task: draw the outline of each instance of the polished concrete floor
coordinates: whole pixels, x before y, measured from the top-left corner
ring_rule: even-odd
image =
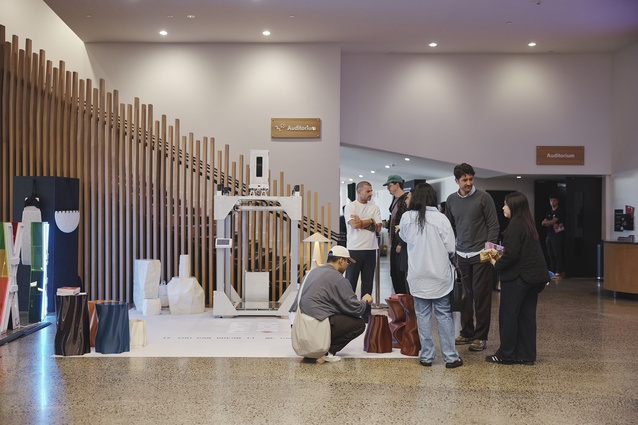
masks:
[[[345,359],[338,363],[308,364],[296,359],[264,358],[111,358],[53,357],[54,325],[0,347],[0,424],[398,424],[638,424],[638,301],[634,298],[614,298],[593,280],[566,279],[549,287],[540,296],[538,312],[538,360],[535,366],[489,364],[484,361],[484,355],[493,353],[498,345],[498,327],[496,320],[500,293],[494,292],[493,324],[487,352],[474,353],[461,349],[466,365],[460,368],[447,370],[439,360],[430,368],[421,367],[415,358],[395,359]]]

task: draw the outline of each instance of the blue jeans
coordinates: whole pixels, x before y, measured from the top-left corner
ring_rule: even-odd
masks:
[[[450,363],[456,361],[459,357],[458,353],[455,347],[455,334],[453,318],[451,308],[450,297],[447,295],[438,299],[425,299],[414,297],[415,311],[421,348],[419,355],[419,361],[432,362],[436,355],[434,344],[432,337],[432,309],[434,309],[436,318],[440,344],[443,357],[445,363]]]

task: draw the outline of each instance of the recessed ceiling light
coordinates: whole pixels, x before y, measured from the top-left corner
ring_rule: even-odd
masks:
[[[517,179],[521,179],[523,177],[519,175],[520,176],[516,176]]]
[[[341,184],[345,184],[345,180],[344,182],[342,179]]]
[[[535,42],[531,42],[527,45],[530,47],[535,47],[536,45],[536,43]]]
[[[385,168],[390,168],[390,165],[385,165]]]
[[[407,157],[403,159],[406,161],[410,161],[410,159],[411,158]]]
[[[85,17],[88,18],[92,18],[92,15],[90,14],[86,14]]]
[[[195,17],[195,15],[191,14],[190,14],[186,16],[188,19],[194,19]]]
[[[351,178],[347,179],[352,182],[354,180]]]
[[[437,45],[437,43],[433,42],[428,44],[430,45],[428,46],[432,47],[436,47]]]
[[[371,170],[370,172],[371,174],[375,174],[377,172],[375,170]]]
[[[271,32],[267,30],[266,30],[261,33],[265,36],[267,36],[271,35]]]
[[[363,178],[363,175],[361,174],[358,175],[359,178]]]
[[[175,15],[167,15],[167,18],[172,19],[174,16]]]
[[[169,33],[168,32],[164,30],[161,30],[159,33],[160,35],[165,36]]]

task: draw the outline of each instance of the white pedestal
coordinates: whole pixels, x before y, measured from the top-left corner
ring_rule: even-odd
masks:
[[[184,278],[174,277],[168,284],[168,292],[169,306],[171,314],[188,314],[203,313],[205,305],[205,295],[203,289],[195,277]]]
[[[145,259],[138,259],[134,261],[133,279],[134,283],[133,294],[135,307],[138,311],[142,310],[143,299],[151,299],[158,298],[159,294],[159,286],[161,274],[161,263],[159,260]]]
[[[130,344],[130,348],[140,348],[146,346],[147,342],[146,337],[146,332],[145,321],[140,319],[130,319],[129,322]]]

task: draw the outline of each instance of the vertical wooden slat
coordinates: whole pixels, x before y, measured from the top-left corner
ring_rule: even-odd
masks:
[[[130,140],[131,144],[131,172],[131,228],[132,232],[131,251],[131,261],[141,258],[139,254],[139,236],[140,232],[139,225],[139,200],[138,196],[139,188],[139,151],[140,140],[139,136],[140,130],[140,105],[139,98],[134,98]]]
[[[26,82],[24,81],[25,53],[21,48],[18,52],[18,59],[16,73],[16,89],[15,94],[16,98],[15,119],[14,127],[16,141],[15,158],[15,175],[19,176],[23,175],[23,171],[26,167],[26,155],[22,155],[25,149],[23,136],[25,132],[23,122],[25,114],[24,107],[25,102],[24,95],[25,97]]]
[[[96,192],[97,206],[97,228],[96,239],[98,240],[97,251],[98,260],[97,267],[98,285],[104,288],[107,299],[110,299],[116,294],[112,294],[112,288],[106,284],[105,275],[106,264],[105,263],[105,254],[107,243],[105,231],[105,211],[104,188],[106,184],[104,177],[104,164],[103,159],[105,154],[104,150],[105,142],[105,117],[106,103],[105,82],[102,78],[99,83],[99,87],[96,98],[99,103],[96,122],[98,128],[97,135],[96,152],[95,156],[97,165],[97,188]]]
[[[91,153],[92,127],[92,116],[90,106],[92,103],[92,81],[87,79],[85,90],[85,100],[86,104],[84,118],[84,133],[83,144],[84,162],[88,159],[90,164]],[[90,178],[91,167],[84,166],[83,169],[81,184],[83,195],[83,203],[81,207],[84,213],[85,220],[82,221],[84,235],[92,235],[90,192],[91,179]],[[92,297],[98,297],[97,286],[92,274],[93,255],[91,255],[93,249],[92,244],[92,237],[84,241],[83,257],[84,271],[83,275],[85,280],[85,289],[90,288],[89,291]]]
[[[180,221],[179,234],[179,248],[178,255],[187,254],[186,239],[185,240],[186,230],[187,210],[185,201],[186,195],[187,171],[187,140],[187,136],[182,136],[182,139],[180,143],[181,158],[180,163],[180,173],[179,198],[180,209],[179,212]]]
[[[36,133],[35,158],[35,176],[43,175],[43,149],[44,139],[43,124],[46,118],[45,112],[46,110],[46,91],[47,89],[45,85],[46,77],[46,68],[47,64],[46,57],[46,53],[42,50],[40,50],[38,68],[38,78],[36,102],[36,108],[37,112],[36,117],[36,125],[35,129]],[[84,79],[80,82],[84,85]]]
[[[104,180],[101,197],[103,203],[104,217],[103,221],[104,235],[104,247],[103,263],[104,285],[110,288],[113,299],[119,299],[120,294],[118,293],[113,274],[109,272],[112,266],[112,251],[111,244],[113,243],[111,229],[111,216],[110,211],[112,198],[110,189],[113,178],[110,170],[112,161],[111,157],[112,143],[112,120],[113,104],[112,94],[108,92],[105,97],[105,108],[100,115],[103,119],[101,126],[104,130],[104,138],[103,143],[104,151],[99,162],[103,164],[103,168],[100,170]],[[101,86],[101,91],[105,88]]]
[[[110,117],[108,121],[110,126],[109,131],[111,141],[108,154],[109,158],[109,173],[111,178],[107,180],[110,204],[108,213],[110,228],[109,234],[110,242],[110,252],[111,260],[107,272],[109,274],[113,291],[118,294],[118,299],[123,300],[125,299],[122,289],[118,271],[120,263],[118,246],[120,242],[118,238],[119,234],[119,212],[117,200],[119,192],[118,187],[118,183],[120,178],[119,171],[119,129],[120,125],[119,108],[119,93],[116,89],[112,94],[112,100]]]
[[[119,119],[120,121],[118,129],[118,151],[117,155],[118,159],[117,174],[118,172],[117,187],[117,205],[118,229],[117,236],[119,243],[115,247],[118,251],[118,270],[119,290],[120,294],[126,294],[125,285],[128,278],[126,264],[127,255],[126,244],[127,239],[126,224],[126,197],[127,185],[126,181],[127,173],[126,163],[127,159],[126,152],[126,138],[127,134],[126,129],[126,108],[124,104],[119,104]]]
[[[244,184],[244,170],[248,167],[245,167],[244,162],[244,156],[240,154],[239,159],[239,172],[238,181],[239,189],[238,194],[239,196],[243,196],[247,194],[246,190],[244,189],[247,189],[247,185]]]
[[[90,203],[90,234],[92,235],[90,249],[91,255],[90,268],[91,284],[97,292],[98,298],[105,299],[105,289],[100,283],[98,274],[99,252],[98,248],[99,242],[98,225],[97,227],[99,211],[97,204],[97,191],[92,189],[92,185],[98,182],[97,177],[97,165],[98,121],[98,113],[95,102],[100,97],[97,89],[93,87],[92,100],[92,111],[90,119],[91,132],[90,141],[90,170],[88,175]]]
[[[62,124],[61,134],[62,134],[61,142],[62,160],[60,172],[58,174],[59,176],[70,177],[70,137],[71,103],[72,89],[71,91],[72,83],[72,73],[67,71],[65,75],[64,91],[61,99],[62,101],[63,108],[61,116]]]
[[[167,226],[169,232],[167,235],[166,251],[168,260],[166,266],[166,282],[173,276],[173,268],[171,260],[169,259],[174,258],[174,247],[175,219],[176,217],[174,213],[175,185],[175,168],[174,151],[175,147],[174,140],[174,127],[169,125],[168,132],[167,159],[166,182],[166,192],[167,200],[166,204]]]
[[[155,258],[160,258],[160,253],[167,253],[167,234],[168,230],[167,223],[167,213],[166,206],[169,205],[167,193],[167,164],[170,157],[169,155],[167,140],[168,135],[167,130],[167,122],[166,115],[162,115],[160,126],[160,142],[157,149],[158,155],[157,159],[158,163],[158,169],[159,185],[157,193],[157,206],[159,217],[159,242],[158,246],[159,250]],[[161,280],[166,280],[167,276],[164,272],[166,269],[166,264],[163,264]]]
[[[214,259],[214,237],[216,234],[216,225],[213,214],[214,208],[214,195],[216,187],[215,186],[216,181],[214,179],[214,162],[213,162],[215,147],[215,140],[211,136],[210,141],[210,145],[206,156],[208,164],[210,168],[209,173],[209,180],[208,195],[210,202],[210,208],[207,208],[208,220],[208,263],[210,267],[208,291],[208,300],[210,306],[213,302],[214,281],[216,270],[216,265]]]
[[[0,124],[0,140],[5,140],[10,141],[8,131],[8,111],[11,107],[11,103],[8,94],[8,89],[10,72],[6,67],[11,63],[10,56],[10,44],[5,42],[5,27],[0,25]],[[11,183],[12,178],[9,172],[9,145],[12,143],[0,143],[0,195],[4,194],[8,194],[12,197],[9,187],[13,185]],[[9,216],[11,212],[11,203],[8,196],[0,196],[0,213],[2,217]]]
[[[193,133],[189,133],[187,141],[187,160],[185,163],[185,170],[186,182],[185,189],[182,200],[184,202],[186,209],[186,216],[187,224],[183,246],[187,249],[181,253],[184,254],[189,254],[192,259],[193,239],[193,228],[194,224],[193,215],[193,172],[195,164],[194,157],[194,137]]]
[[[201,142],[198,140],[195,141],[194,169],[192,173],[194,177],[193,184],[193,192],[192,196],[193,204],[193,212],[194,212],[192,228],[193,228],[193,239],[192,239],[194,245],[192,253],[193,253],[192,267],[195,272],[194,275],[200,275],[201,271],[200,264],[200,257],[202,249],[206,246],[203,243],[204,239],[201,230],[202,226],[201,217],[201,183],[203,174],[202,172],[201,151]]]
[[[85,102],[85,81],[82,79],[78,79],[78,89],[76,109],[76,125],[77,125],[74,144],[75,146],[75,157],[72,162],[76,163],[75,175],[79,180],[78,207],[80,214],[80,221],[78,225],[79,232],[78,239],[78,250],[79,254],[78,263],[78,276],[87,276],[84,272],[85,257],[84,252],[85,240],[84,225],[86,212],[83,208],[84,196],[84,192],[83,187],[89,184],[83,178],[83,170],[85,167],[84,149],[85,131],[85,117],[86,113]],[[84,290],[88,292],[89,296],[93,296],[88,289],[84,281]]]
[[[27,148],[28,167],[25,171],[26,175],[33,176],[35,175],[35,161],[36,157],[33,153],[35,149],[36,127],[37,115],[36,104],[36,100],[39,96],[36,95],[38,88],[37,89],[38,79],[38,58],[36,53],[31,53],[29,82],[30,81],[28,117],[28,139]]]
[[[152,228],[155,218],[152,209],[154,181],[152,177],[153,138],[153,110],[152,105],[148,105],[147,110],[146,121],[144,126],[145,130],[145,149],[144,168],[145,190],[144,195],[145,229],[146,241],[145,258],[153,259],[153,239],[152,241],[153,232]]]
[[[64,61],[59,61],[55,94],[55,108],[54,131],[55,160],[52,168],[53,174],[51,175],[57,175],[62,172],[63,166],[63,153],[64,153],[62,136],[64,112],[64,91],[66,71]]]
[[[25,50],[21,50],[21,61],[19,78],[21,81],[20,90],[21,88],[20,97],[21,107],[19,125],[21,134],[19,140],[21,147],[20,157],[21,167],[20,175],[28,175],[29,171],[29,151],[28,147],[29,133],[29,117],[28,113],[29,105],[29,93],[30,83],[29,79],[30,73],[31,45],[31,40],[27,38]]]
[[[10,75],[8,89],[9,104],[6,113],[8,116],[8,140],[16,140],[15,119],[17,104],[15,97],[16,97],[17,63],[17,54],[15,50],[17,47],[17,37],[14,35],[8,67]],[[8,150],[8,181],[12,180],[16,174],[15,159],[17,143],[9,143]],[[9,184],[9,194],[11,200],[13,197],[13,185]]]
[[[149,258],[146,249],[147,246],[146,241],[146,224],[148,220],[148,216],[146,212],[147,187],[146,174],[146,163],[148,156],[146,151],[148,144],[148,132],[146,127],[147,121],[147,106],[143,102],[140,106],[140,114],[139,129],[135,134],[137,137],[137,146],[139,170],[138,175],[137,195],[138,219],[139,221],[138,256],[134,258]]]
[[[69,177],[74,177],[75,179],[78,175],[77,146],[78,131],[79,129],[78,120],[78,112],[81,106],[79,103],[79,77],[77,71],[72,74],[71,90],[70,103],[69,107],[70,111],[69,134],[68,138],[69,146]]]
[[[125,219],[127,236],[126,237],[126,276],[129,277],[133,275],[133,261],[134,257],[133,240],[133,224],[135,221],[133,206],[134,199],[133,174],[137,169],[133,163],[135,152],[133,134],[133,126],[135,118],[133,110],[133,105],[126,105],[126,139],[122,141],[125,144],[124,149],[124,165],[125,173],[124,180],[126,184],[125,202],[127,207],[125,211],[126,217]],[[127,290],[127,299],[130,299],[128,289]]]

